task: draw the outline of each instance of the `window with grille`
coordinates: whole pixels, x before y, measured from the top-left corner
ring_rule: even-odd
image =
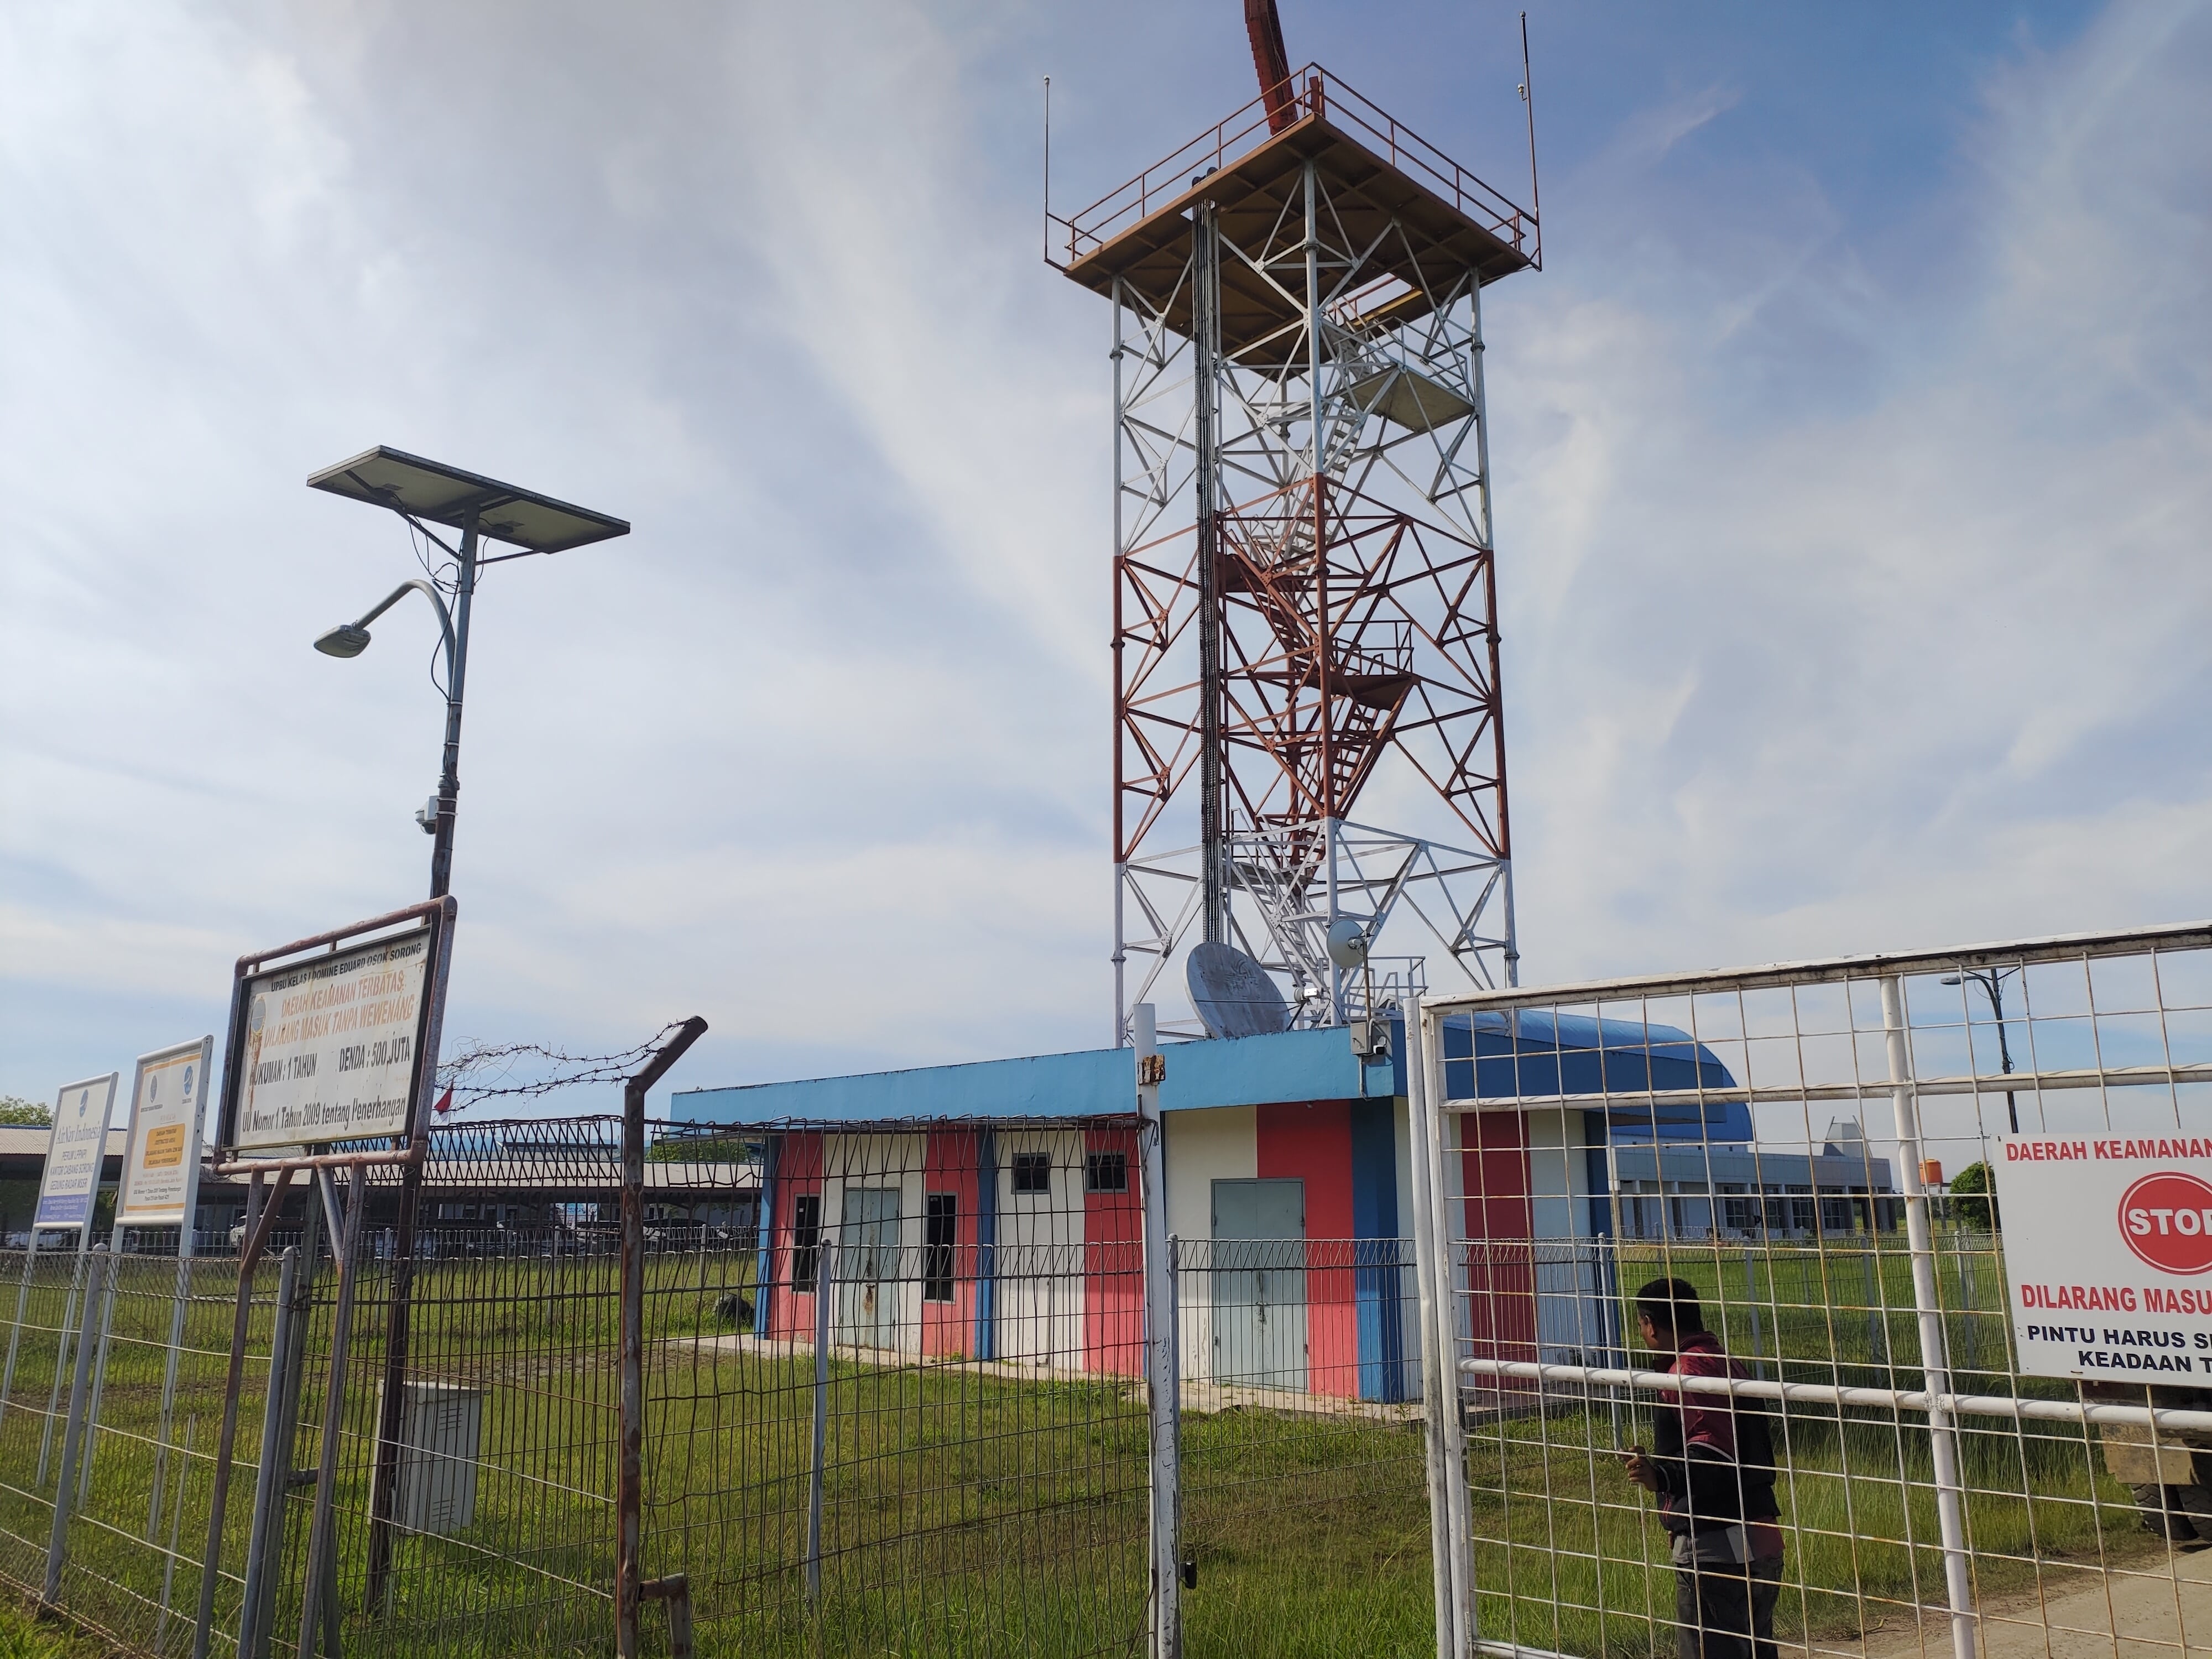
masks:
[[[793,1200],[793,1247],[791,1287],[796,1291],[811,1291],[817,1285],[821,1236],[822,1200],[819,1194],[799,1194]]]
[[[1016,1194],[1046,1194],[1049,1193],[1051,1164],[1049,1154],[1042,1152],[1016,1152],[1012,1158],[1012,1190]]]
[[[927,1195],[926,1237],[923,1266],[923,1300],[949,1304],[953,1298],[954,1252],[957,1242],[957,1200],[954,1194],[931,1194]]]
[[[1127,1189],[1127,1154],[1118,1152],[1097,1152],[1087,1154],[1085,1163],[1085,1191],[1094,1193],[1125,1193]]]

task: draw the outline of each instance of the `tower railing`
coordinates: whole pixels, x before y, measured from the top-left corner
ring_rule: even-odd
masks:
[[[1512,201],[1316,62],[1309,64],[1291,76],[1298,123],[1317,117],[1370,145],[1389,166],[1410,176],[1541,268],[1540,229],[1536,215]],[[1066,270],[1190,190],[1195,173],[1224,167],[1274,137],[1262,94],[1097,200],[1066,217],[1048,212],[1048,247],[1064,246],[1065,258],[1046,257],[1058,269]]]

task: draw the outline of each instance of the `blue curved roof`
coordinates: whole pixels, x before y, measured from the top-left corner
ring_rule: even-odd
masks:
[[[1718,1057],[1687,1033],[1672,1026],[1525,1009],[1446,1016],[1442,1030],[1446,1091],[1452,1099],[1527,1098],[1549,1096],[1735,1089],[1735,1082]],[[1606,1110],[1611,1139],[1625,1141],[1698,1138],[1728,1141],[1752,1139],[1749,1108],[1741,1103],[1678,1103],[1657,1106],[1625,1102]]]

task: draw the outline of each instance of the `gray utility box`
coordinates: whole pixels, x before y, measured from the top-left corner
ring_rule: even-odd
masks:
[[[485,1393],[482,1389],[434,1382],[404,1382],[396,1498],[392,1516],[405,1531],[445,1536],[462,1531],[473,1523]]]

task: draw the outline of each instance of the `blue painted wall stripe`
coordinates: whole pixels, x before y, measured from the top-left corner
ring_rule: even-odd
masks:
[[[1355,1244],[1354,1283],[1359,1398],[1395,1401],[1406,1398],[1402,1317],[1403,1268],[1400,1261],[1394,1101],[1354,1101],[1350,1107],[1352,1215],[1355,1240],[1373,1242]]]
[[[988,1129],[978,1133],[977,1194],[977,1252],[975,1309],[975,1356],[981,1360],[995,1359],[995,1237],[998,1192],[995,1133]]]

